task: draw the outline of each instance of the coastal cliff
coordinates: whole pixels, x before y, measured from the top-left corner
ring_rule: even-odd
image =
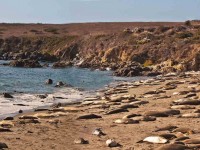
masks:
[[[0,45],[0,58],[6,60],[11,60],[28,59],[42,61],[59,62],[62,66],[75,65],[82,67],[106,70],[104,69],[109,68],[116,71],[116,75],[128,76],[143,75],[143,72],[154,73],[158,73],[173,72],[191,70],[199,70],[200,42],[200,25],[196,22],[186,22],[184,23],[137,23],[111,23],[77,24],[57,26],[33,25],[26,25],[23,29],[22,25],[8,25],[4,24],[0,25],[1,34]],[[18,28],[20,34],[15,32]],[[13,30],[13,34],[9,33]]]

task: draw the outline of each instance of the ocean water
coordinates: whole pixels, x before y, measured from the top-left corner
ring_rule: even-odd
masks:
[[[100,89],[109,84],[120,80],[138,80],[142,78],[130,78],[116,77],[112,76],[112,72],[110,71],[102,71],[96,70],[92,71],[89,69],[85,69],[73,67],[61,69],[54,69],[50,67],[44,68],[19,68],[7,66],[0,66],[0,92],[9,92],[14,93],[12,92],[34,93],[40,93],[38,94],[47,93],[51,93],[58,88],[55,88],[56,82],[61,81],[65,83],[69,84],[76,88],[80,88],[87,91]],[[53,80],[55,84],[51,85],[46,85],[45,82],[49,78]],[[0,64],[5,63],[9,63],[5,61],[0,61]]]
[[[104,88],[105,86],[118,81],[125,80],[137,80],[144,79],[140,77],[130,78],[113,77],[111,71],[102,71],[96,70],[92,71],[89,69],[84,69],[73,67],[61,69],[54,69],[50,67],[44,68],[20,68],[5,66],[0,65],[0,93],[7,92],[11,93],[15,97],[12,99],[7,99],[0,95],[0,116],[2,115],[11,114],[16,112],[21,109],[22,110],[28,110],[36,108],[39,106],[50,105],[57,102],[72,102],[84,99],[85,97],[89,97],[95,90]],[[57,81],[61,81],[68,84],[72,85],[72,88],[56,88],[55,86]],[[54,81],[54,85],[46,85],[45,81],[50,78]],[[37,95],[40,94],[48,94],[48,97],[41,100]],[[5,61],[0,61],[0,64],[5,63],[9,63]],[[20,106],[15,104],[23,104],[27,106]],[[62,97],[62,99],[56,98],[57,97]],[[81,87],[81,91],[76,89],[80,89]]]

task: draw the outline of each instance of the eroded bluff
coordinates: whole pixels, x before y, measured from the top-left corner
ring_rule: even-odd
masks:
[[[134,76],[147,75],[151,76],[171,72],[179,72],[191,70],[200,70],[200,26],[186,26],[168,26],[138,28],[126,29],[117,33],[109,34],[86,35],[78,36],[72,35],[60,37],[53,36],[47,37],[11,37],[4,39],[0,39],[0,59],[7,60],[27,60],[21,62],[33,62],[29,60],[56,62],[53,67],[65,67],[74,65],[81,67],[105,70],[112,69],[115,75],[120,76]],[[38,63],[35,67],[41,67]]]

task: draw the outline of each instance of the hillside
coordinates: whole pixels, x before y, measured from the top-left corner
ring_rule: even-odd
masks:
[[[192,22],[191,24],[176,22],[145,22],[136,22],[132,23],[93,23],[71,24],[54,25],[44,24],[0,24],[0,47],[1,59],[35,59],[47,61],[57,61],[68,64],[79,64],[80,67],[87,67],[104,69],[108,66],[114,70],[118,70],[117,75],[129,76],[140,75],[136,73],[129,73],[134,70],[141,72],[146,69],[136,69],[139,63],[142,67],[146,67],[153,66],[153,72],[164,72],[193,70],[199,70],[200,31],[199,22]],[[152,68],[148,71],[152,72]]]

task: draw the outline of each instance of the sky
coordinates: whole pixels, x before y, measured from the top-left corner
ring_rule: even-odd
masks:
[[[51,23],[58,24],[65,23],[88,22],[126,22],[143,21],[145,22],[150,21],[182,21],[189,20],[200,19],[200,0],[0,0],[0,22],[9,23]]]

